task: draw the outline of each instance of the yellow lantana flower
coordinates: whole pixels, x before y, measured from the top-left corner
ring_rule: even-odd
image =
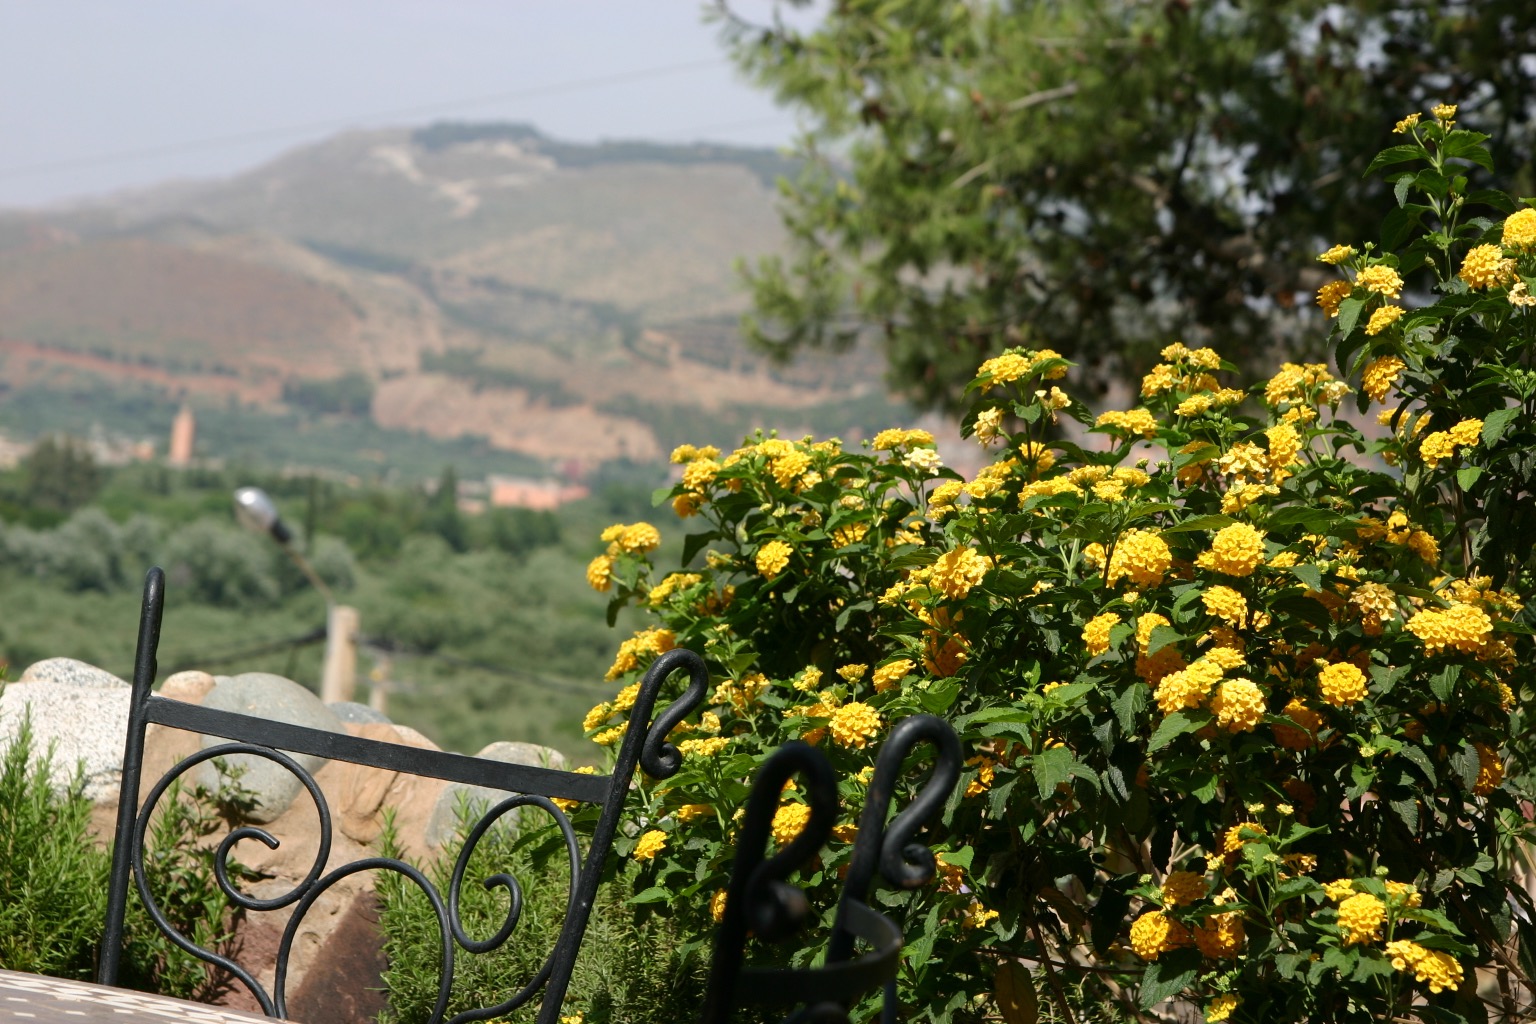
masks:
[[[1373,311],[1365,329],[1365,333],[1370,336],[1378,335],[1404,315],[1404,308],[1389,304],[1380,307]]]
[[[667,846],[667,834],[661,831],[652,829],[646,832],[638,840],[632,854],[633,858],[638,861],[644,861],[651,860]]]
[[[1200,554],[1197,559],[1198,566],[1232,576],[1245,577],[1252,574],[1265,557],[1264,534],[1253,526],[1243,523],[1235,523],[1220,530],[1213,540],[1211,550]]]
[[[786,568],[793,549],[787,542],[772,540],[761,546],[756,553],[754,561],[759,574],[771,580]]]
[[[879,733],[882,721],[877,711],[868,704],[857,702],[850,702],[836,709],[832,714],[829,727],[834,741],[845,747],[862,748]]]
[[[1518,211],[1508,217],[1504,224],[1500,244],[1507,249],[1521,250],[1536,247],[1536,209],[1527,208]]]
[[[1403,282],[1397,271],[1391,267],[1383,264],[1377,264],[1366,268],[1359,273],[1357,283],[1371,291],[1389,298],[1399,298]]]

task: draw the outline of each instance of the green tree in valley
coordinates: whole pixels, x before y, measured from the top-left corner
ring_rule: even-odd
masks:
[[[1225,4],[1172,0],[1166,3],[912,0],[903,4],[839,1],[813,29],[794,18],[754,25],[717,0],[724,38],[739,67],[803,119],[803,172],[783,188],[782,217],[792,239],[788,255],[763,258],[747,271],[756,302],[746,327],[757,345],[785,359],[801,348],[846,346],[871,327],[883,337],[895,382],[921,403],[952,407],[981,359],[1024,340],[1084,361],[1099,378],[1137,369],[1151,350],[1181,335],[1234,352],[1315,345],[1322,336],[1312,294],[1328,277],[1311,258],[1322,244],[1368,237],[1384,185],[1361,176],[1397,119],[1438,102],[1459,103],[1461,124],[1495,136],[1495,166],[1524,170],[1492,185],[1529,195],[1536,116],[1536,5],[1516,0],[1449,5],[1422,0],[1371,0],[1347,6],[1311,0]]]
[[[451,465],[444,468],[435,489],[427,499],[423,521],[424,528],[429,532],[437,534],[456,552],[462,552],[468,549],[468,532],[464,518],[458,506],[458,479],[456,469]]]
[[[68,435],[50,436],[40,439],[23,461],[20,501],[24,507],[56,514],[66,514],[89,503],[101,488],[104,477],[85,443]]]

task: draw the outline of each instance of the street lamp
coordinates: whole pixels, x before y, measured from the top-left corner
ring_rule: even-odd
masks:
[[[256,533],[268,536],[278,543],[326,601],[328,611],[326,648],[321,685],[321,699],[327,703],[352,701],[355,691],[357,641],[359,633],[359,617],[356,609],[336,603],[334,594],[303,555],[292,546],[293,534],[282,520],[274,502],[264,490],[254,487],[241,487],[234,492],[235,514],[240,523]],[[376,688],[371,702],[382,712],[383,689]]]

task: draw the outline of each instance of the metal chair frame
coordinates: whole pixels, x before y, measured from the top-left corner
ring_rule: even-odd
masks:
[[[443,953],[438,995],[430,1024],[442,1022],[450,996],[456,946],[473,955],[499,949],[513,935],[523,905],[522,891],[516,879],[501,873],[484,880],[482,885],[507,889],[511,903],[503,926],[488,940],[475,940],[466,934],[459,917],[459,895],[469,859],[481,837],[502,816],[518,808],[536,808],[551,816],[565,839],[571,867],[569,902],[559,936],[539,972],[508,999],[496,1005],[462,1011],[450,1019],[451,1024],[495,1018],[541,997],[538,1024],[556,1024],[606,860],[637,765],[657,780],[668,778],[681,767],[682,755],[665,737],[704,700],[709,673],[698,655],[680,648],[659,656],[644,676],[611,775],[601,776],[514,764],[335,733],[185,703],[152,694],[165,599],[164,573],[157,567],[148,573],[143,596],[106,919],[96,980],[114,985],[120,964],[130,877],[156,926],[180,948],[228,972],[250,991],[267,1015],[286,1019],[286,986],[292,942],[305,915],[323,893],[343,878],[364,870],[396,871],[425,891],[438,920]],[[263,829],[247,826],[233,829],[218,845],[215,866],[218,883],[231,903],[253,913],[295,906],[281,939],[272,993],[234,960],[197,945],[174,928],[158,907],[145,876],[145,842],[155,805],[177,778],[199,763],[231,754],[250,754],[273,761],[300,779],[321,821],[319,850],[305,878],[286,895],[260,900],[240,892],[230,880],[227,863],[232,847],[249,838],[276,850],[280,841]],[[416,867],[395,858],[371,857],[346,863],[324,873],[332,841],[331,811],[312,775],[284,751],[507,791],[510,795],[487,811],[470,832],[455,866],[446,900]],[[205,749],[177,764],[155,784],[141,808],[139,798],[146,729],[152,723],[235,741]],[[600,805],[600,816],[583,858],[574,828],[554,798]],[[663,683],[679,669],[689,675],[686,690],[651,720]]]
[[[783,1024],[848,1024],[850,1009],[864,996],[883,987],[882,1022],[892,1024],[896,1019],[895,979],[904,939],[900,927],[868,904],[877,869],[889,884],[908,891],[928,883],[936,876],[936,857],[915,836],[940,810],[959,780],[962,758],[958,739],[951,725],[932,715],[914,715],[894,725],[876,760],[822,965],[802,968],[744,966],[748,935],[770,942],[784,941],[811,917],[806,894],[786,880],[797,868],[810,863],[827,841],[837,817],[837,777],[823,753],[808,744],[795,740],[771,754],[755,777],[737,839],[738,855],[732,870],[723,917],[717,936],[701,1024],[726,1024],[737,1006],[773,1007],[802,1004]],[[783,787],[795,775],[810,807],[810,817],[802,832],[771,857],[764,856]],[[934,768],[913,801],[887,824],[896,785],[909,755],[923,742],[935,746]],[[860,940],[871,948],[855,955]]]

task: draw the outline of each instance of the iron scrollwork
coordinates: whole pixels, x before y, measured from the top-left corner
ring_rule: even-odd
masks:
[[[306,914],[326,891],[346,877],[364,871],[393,871],[422,890],[435,913],[443,952],[432,1024],[443,1022],[449,1003],[456,950],[482,955],[502,948],[513,936],[525,906],[521,884],[509,873],[495,873],[479,882],[485,889],[505,889],[509,907],[496,934],[482,940],[468,935],[460,916],[460,896],[475,848],[497,821],[513,811],[529,807],[550,815],[563,838],[570,870],[567,907],[559,936],[537,973],[502,1003],[458,1012],[448,1024],[491,1019],[528,1004],[542,993],[538,1024],[555,1023],[636,765],[657,778],[671,777],[681,765],[681,756],[665,735],[703,701],[708,685],[708,670],[697,655],[679,648],[657,658],[643,678],[611,776],[603,777],[489,761],[320,731],[182,703],[152,694],[165,597],[164,574],[156,567],[147,577],[141,614],[106,924],[99,960],[98,982],[114,984],[121,958],[127,890],[131,878],[153,922],[178,947],[238,979],[269,1016],[287,1017],[286,989],[292,946]],[[236,844],[250,839],[277,850],[280,840],[265,829],[241,825],[218,844],[214,865],[218,884],[233,905],[253,913],[293,908],[281,938],[271,993],[235,960],[193,943],[168,920],[153,896],[145,868],[146,839],[156,804],[183,773],[204,762],[233,754],[249,754],[272,761],[295,776],[309,795],[319,819],[319,850],[305,877],[286,893],[262,900],[240,890],[231,877],[228,860]],[[370,856],[326,870],[332,845],[332,813],[313,775],[284,750],[507,790],[510,795],[489,809],[473,826],[454,865],[446,899],[420,870],[400,859]],[[145,733],[151,722],[235,740],[208,748],[180,762],[156,783],[141,807],[139,792]],[[600,805],[598,820],[583,856],[576,831],[555,798],[574,799]],[[679,670],[689,677],[683,693],[651,719],[664,683]]]
[[[766,759],[754,781],[741,827],[722,922],[717,934],[702,1024],[725,1024],[735,1006],[802,1004],[784,1024],[848,1024],[850,1007],[865,994],[884,988],[883,1021],[895,1020],[894,981],[903,940],[899,926],[869,905],[868,898],[876,870],[893,886],[910,890],[932,881],[937,867],[933,852],[915,840],[919,830],[938,813],[959,779],[962,758],[958,739],[949,724],[928,714],[902,720],[892,729],[877,758],[827,948],[825,965],[815,968],[745,968],[746,938],[778,941],[788,937],[811,916],[805,893],[785,880],[799,867],[809,864],[827,840],[837,814],[837,781],[823,753],[797,740],[787,744]],[[764,858],[771,824],[784,783],[795,775],[810,807],[810,818],[799,835],[773,856]],[[910,754],[924,742],[935,746],[934,769],[911,803],[887,824],[895,789]],[[870,949],[856,956],[860,940]]]

